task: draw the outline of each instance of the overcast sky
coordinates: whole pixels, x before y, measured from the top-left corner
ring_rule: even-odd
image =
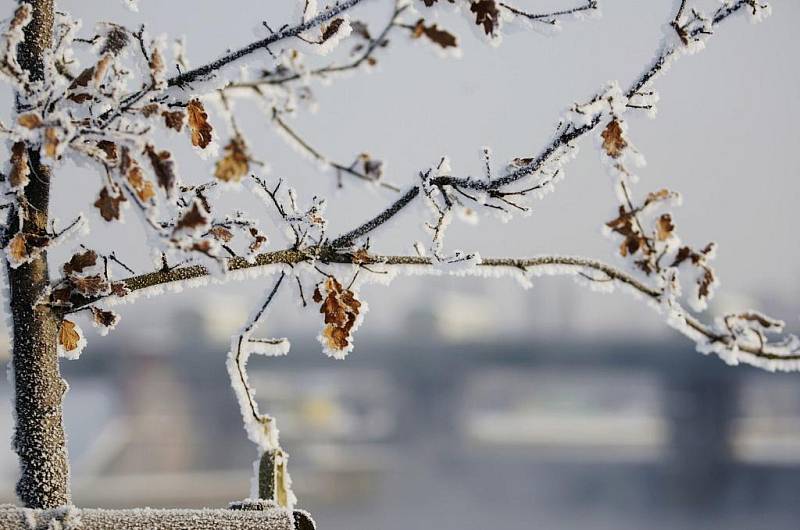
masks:
[[[457,174],[480,172],[480,146],[492,146],[498,168],[509,158],[538,152],[548,141],[559,116],[572,103],[586,98],[613,79],[627,86],[654,56],[664,25],[675,10],[674,0],[601,0],[603,18],[567,23],[559,34],[547,37],[533,31],[508,34],[498,49],[479,41],[465,18],[443,12],[437,23],[459,34],[464,54],[460,59],[441,59],[432,47],[400,36],[380,58],[380,70],[317,87],[318,113],[301,112],[293,124],[332,158],[347,161],[364,150],[389,162],[389,180],[410,185],[418,171],[434,164],[447,153]],[[742,16],[723,25],[703,53],[682,59],[656,86],[661,96],[658,119],[630,118],[630,137],[648,161],[637,189],[641,194],[664,186],[683,192],[684,204],[674,215],[683,240],[700,246],[713,239],[719,243],[716,267],[722,279],[720,292],[745,304],[783,306],[789,313],[779,315],[797,327],[800,288],[796,201],[800,198],[800,160],[795,153],[800,142],[800,73],[794,64],[800,4],[793,0],[774,0],[774,15],[761,25],[750,25]],[[400,281],[389,288],[370,287],[365,294],[372,308],[364,328],[373,332],[397,328],[396,315],[418,304],[483,308],[502,316],[506,328],[616,334],[667,333],[657,317],[628,296],[587,293],[568,282],[540,279],[533,291],[520,293],[511,281],[488,285],[452,280],[414,278]],[[614,195],[591,138],[583,140],[579,157],[566,168],[567,177],[548,198],[537,205],[534,215],[505,224],[487,218],[477,227],[454,226],[447,246],[479,251],[483,255],[585,254],[614,263],[614,244],[600,235],[600,227],[614,210]],[[129,13],[110,0],[58,1],[59,8],[76,14],[90,27],[95,20],[112,18],[133,27],[144,22],[153,34],[185,35],[190,60],[195,66],[264,34],[263,19],[275,27],[285,21],[296,0],[140,1],[140,13]],[[294,180],[301,193],[313,193],[320,178],[314,167],[271,134],[249,104],[239,105],[247,130],[264,145],[252,146],[272,167],[271,175]],[[333,233],[360,221],[393,197],[351,187],[349,192],[332,197],[328,212]],[[407,252],[420,221],[406,218],[375,249]],[[217,307],[248,307],[262,286],[212,290]],[[94,181],[85,179],[85,171],[71,168],[58,175],[60,189],[75,189],[74,182],[87,183],[85,201],[96,192]],[[153,301],[126,309],[122,319],[154,326],[158,321]],[[379,21],[388,14],[389,1],[369,0],[352,15]],[[316,335],[315,318],[298,320],[293,310],[275,317],[276,326],[306,322]],[[208,171],[208,163],[181,160],[183,173]],[[423,297],[437,283],[435,301]],[[182,299],[172,296],[166,307],[177,307]],[[0,6],[9,13],[14,2],[2,0]],[[129,228],[123,238],[135,239],[136,229]]]

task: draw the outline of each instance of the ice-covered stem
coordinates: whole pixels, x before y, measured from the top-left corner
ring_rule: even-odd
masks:
[[[540,256],[532,258],[482,258],[473,268],[454,271],[457,275],[480,275],[493,270],[499,272],[514,270],[523,273],[540,271],[561,274],[586,276],[590,281],[612,282],[630,289],[659,304],[665,294],[661,288],[645,284],[630,274],[597,260],[588,258],[567,256]],[[387,256],[377,255],[363,256],[335,249],[329,245],[301,250],[289,249],[261,254],[252,263],[240,258],[229,258],[228,265],[230,270],[283,265],[290,266],[317,261],[334,264],[378,265],[389,268],[419,267],[420,272],[437,272],[435,260],[424,256],[396,255]],[[780,361],[800,361],[800,353],[786,354],[766,348],[735,343],[732,337],[718,333],[685,311],[680,314],[681,326],[676,326],[682,333],[695,340],[699,337],[711,343],[716,343],[735,348],[758,359]],[[163,271],[158,271],[124,280],[127,287],[133,292],[151,287],[208,276],[210,272],[204,266],[194,265]],[[76,305],[71,311],[76,311],[101,299],[92,299]],[[603,275],[600,279],[588,278],[585,272],[595,272]]]
[[[589,123],[577,127],[573,126],[565,127],[562,132],[529,163],[518,168],[505,175],[493,179],[465,177],[442,176],[431,179],[431,184],[439,186],[451,186],[464,189],[488,191],[496,190],[519,181],[539,171],[560,149],[595,129],[602,121],[602,116],[596,116]],[[655,59],[641,75],[633,82],[625,93],[626,98],[633,97],[647,86],[661,73],[677,50],[671,47],[665,47],[660,50]],[[722,6],[715,12],[710,26],[715,27],[736,13],[747,7],[752,5],[752,0],[740,0],[732,4]],[[689,37],[695,37],[699,34],[700,30],[695,29],[689,33]]]
[[[249,55],[259,50],[266,49],[272,44],[289,38],[296,37],[308,30],[318,26],[360,3],[363,0],[345,0],[326,9],[316,16],[300,24],[280,30],[263,39],[252,43],[238,50],[229,53],[212,62],[174,77],[168,80],[168,86],[183,86],[198,80],[203,80],[225,66]]]
[[[58,317],[50,306],[38,304],[43,291],[49,287],[47,253],[43,252],[30,261],[15,268],[7,267],[10,290],[10,302],[13,325],[13,373],[15,389],[16,428],[13,441],[20,463],[20,477],[16,490],[21,501],[30,508],[52,508],[70,503],[68,480],[69,473],[62,416],[62,400],[67,387],[60,375],[57,352]],[[30,183],[25,187],[23,201],[26,213],[22,221],[18,211],[11,211],[8,236],[19,232],[40,235],[47,232],[50,183],[50,169],[41,163],[38,149],[29,149]],[[21,66],[29,72],[31,80],[41,80],[44,69],[43,53],[51,46],[53,19],[53,0],[29,0],[32,8],[32,20],[25,30],[25,41],[20,45],[18,59]]]

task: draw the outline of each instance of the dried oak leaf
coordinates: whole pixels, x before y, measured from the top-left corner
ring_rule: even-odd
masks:
[[[58,342],[65,351],[70,352],[79,349],[82,338],[76,325],[72,321],[63,319],[59,328]]]
[[[495,0],[478,0],[472,2],[470,6],[470,11],[475,13],[476,20],[476,24],[483,27],[485,34],[492,36],[494,35],[499,22],[499,10]]]
[[[17,142],[13,144],[11,151],[11,169],[9,175],[9,182],[12,190],[19,190],[24,188],[29,182],[30,171],[28,153],[26,146],[23,142]]]
[[[110,285],[104,276],[99,274],[94,275],[84,276],[70,276],[69,281],[75,291],[80,294],[87,297],[94,297],[107,294],[109,293]]]
[[[379,180],[383,175],[384,163],[380,160],[374,159],[367,153],[363,153],[359,155],[359,159],[363,164],[363,171],[365,176],[372,180]]]
[[[225,182],[239,182],[249,173],[249,157],[247,153],[247,148],[243,138],[237,135],[225,146],[225,156],[216,163],[215,176],[218,180]]]
[[[425,26],[425,20],[420,18],[415,25],[411,36],[416,39],[424,35],[427,38],[444,49],[451,47],[458,47],[457,38],[452,34],[445,30],[439,29],[436,23],[429,26]]]
[[[93,320],[96,324],[105,328],[113,329],[116,326],[120,319],[119,315],[113,311],[100,309],[93,306],[89,309],[91,309]]]
[[[319,44],[326,42],[335,35],[339,30],[344,22],[344,19],[340,18],[336,18],[329,23],[322,31],[321,39]]]
[[[131,292],[126,283],[121,281],[111,283],[111,293],[119,297],[123,297]]]
[[[17,122],[19,125],[28,129],[35,129],[40,127],[44,123],[38,113],[32,112],[30,113],[22,114],[17,118]]]
[[[233,238],[233,233],[228,229],[222,226],[213,226],[208,232],[217,240],[225,243],[230,242]]]
[[[203,228],[207,226],[210,220],[209,216],[199,200],[195,200],[192,205],[181,217],[175,227],[175,232],[185,229],[191,231]]]
[[[162,116],[164,119],[166,127],[175,130],[177,133],[182,131],[186,115],[183,111],[178,110],[176,111],[163,111]]]
[[[130,41],[130,37],[128,31],[120,25],[112,25],[110,30],[106,33],[103,46],[99,52],[103,55],[109,53],[116,55],[126,47]]]
[[[212,139],[212,126],[207,122],[208,116],[204,109],[203,104],[197,99],[193,99],[187,104],[188,121],[191,132],[191,137],[192,145],[204,149],[209,145]]]
[[[711,293],[711,289],[715,283],[716,279],[713,269],[709,267],[703,267],[704,271],[698,282],[698,298],[703,301],[708,300]]]
[[[101,140],[97,143],[97,147],[105,153],[107,160],[112,161],[117,160],[118,155],[117,150],[117,146],[114,142],[107,140]]]
[[[249,251],[253,253],[257,252],[268,240],[267,237],[260,232],[254,227],[250,227],[249,230],[250,234],[253,239],[248,247]]]
[[[86,269],[95,266],[97,262],[97,255],[95,251],[91,250],[85,250],[85,251],[74,254],[67,263],[64,264],[62,268],[65,275],[69,275],[75,273],[81,273]]]
[[[622,127],[620,121],[615,118],[610,121],[601,135],[603,141],[602,146],[608,156],[615,159],[620,157],[625,149],[628,145],[627,141],[624,139]]]
[[[49,245],[50,241],[49,236],[18,232],[9,242],[7,246],[7,252],[9,260],[13,265],[18,265],[28,261]]]
[[[145,203],[153,199],[156,195],[153,184],[150,180],[146,179],[140,166],[130,155],[130,151],[127,147],[123,147],[121,154],[120,171],[131,187],[140,201]]]
[[[99,197],[93,205],[98,208],[103,219],[109,222],[115,220],[119,220],[121,217],[121,204],[127,200],[120,192],[113,194],[109,191],[107,187],[103,187],[100,192]]]
[[[146,118],[148,118],[158,113],[160,109],[160,105],[157,103],[151,103],[142,107],[140,111]]]
[[[344,288],[334,277],[328,277],[324,284],[325,296],[320,292],[319,287],[315,290],[313,297],[314,302],[321,303],[320,311],[324,316],[325,326],[322,335],[325,344],[331,351],[339,351],[346,350],[351,344],[351,333],[359,315],[361,304],[353,292]]]
[[[45,128],[44,139],[44,143],[43,148],[45,156],[46,156],[52,159],[56,159],[60,142],[56,129],[51,127]]]
[[[174,163],[170,151],[156,151],[152,145],[148,144],[145,149],[157,178],[158,185],[166,191],[168,197],[173,196],[177,182],[177,178],[175,172]]]
[[[665,213],[658,218],[656,222],[656,226],[657,238],[660,241],[665,241],[670,238],[673,234],[675,226],[669,213]]]

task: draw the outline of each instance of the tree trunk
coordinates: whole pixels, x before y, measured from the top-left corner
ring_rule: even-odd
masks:
[[[38,304],[41,295],[49,285],[48,256],[43,252],[37,258],[15,269],[7,266],[10,289],[10,302],[13,321],[13,370],[15,391],[16,428],[13,443],[20,460],[21,476],[17,486],[17,495],[26,506],[34,508],[50,508],[69,504],[68,465],[62,417],[62,399],[67,387],[60,374],[57,352],[57,338],[60,318],[48,305]],[[50,169],[41,163],[38,149],[29,149],[30,183],[25,187],[23,200],[18,201],[24,214],[21,228],[19,211],[12,212],[9,233],[13,234],[20,230],[24,233],[43,234],[47,232],[50,182]],[[33,7],[33,19],[25,30],[25,41],[19,46],[18,55],[20,65],[29,72],[32,81],[41,80],[43,76],[43,52],[51,46],[53,21],[53,0],[27,0]]]

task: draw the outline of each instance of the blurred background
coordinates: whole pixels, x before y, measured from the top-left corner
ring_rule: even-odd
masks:
[[[294,294],[282,292],[264,333],[292,338],[292,354],[282,359],[253,359],[250,371],[262,408],[277,417],[301,507],[311,510],[323,529],[438,527],[442,529],[683,529],[795,529],[800,515],[800,380],[797,375],[775,375],[701,356],[638,299],[594,293],[567,279],[540,278],[529,292],[512,282],[412,277],[362,290],[371,309],[356,336],[356,349],[344,363],[324,359],[314,338],[322,325],[318,313],[298,310]],[[685,242],[700,246],[713,239],[720,244],[715,266],[723,282],[707,316],[751,307],[785,319],[790,330],[798,332],[800,245],[796,232],[799,175],[800,72],[786,61],[797,51],[800,4],[792,0],[774,0],[774,16],[757,26],[739,17],[723,27],[702,54],[683,59],[656,85],[662,97],[658,119],[630,118],[630,135],[649,163],[636,190],[641,193],[668,186],[686,197],[674,218]],[[480,146],[491,145],[499,169],[505,160],[535,151],[547,141],[562,111],[614,78],[627,85],[652,58],[676,1],[602,0],[603,18],[567,23],[557,36],[514,32],[496,49],[477,40],[467,20],[442,9],[435,21],[461,36],[462,59],[442,59],[428,46],[399,37],[379,59],[377,71],[313,89],[319,111],[300,111],[291,123],[332,158],[347,162],[363,151],[388,161],[387,179],[402,185],[449,153],[455,172],[481,172]],[[79,361],[62,363],[71,388],[65,403],[75,503],[85,506],[220,506],[248,495],[255,450],[246,438],[223,364],[230,340],[271,285],[264,279],[164,296],[121,308],[123,322],[109,337],[96,337],[86,323],[89,345]],[[484,218],[477,227],[454,224],[447,245],[488,255],[584,254],[615,263],[615,245],[599,233],[614,211],[614,195],[589,138],[555,193],[537,205],[532,217],[507,224]],[[141,0],[138,14],[121,9],[122,2],[63,0],[58,7],[83,18],[89,33],[97,20],[113,19],[134,27],[145,21],[153,34],[184,35],[193,65],[264,35],[263,19],[278,28],[295,8],[295,0],[203,2]],[[271,169],[268,178],[288,177],[307,198],[331,179],[276,138],[254,103],[237,102],[237,116]],[[349,228],[392,199],[390,195],[354,186],[331,192],[328,216],[332,233]],[[66,219],[90,207],[100,182],[95,173],[67,161],[58,172],[56,213]],[[138,226],[94,224],[95,248],[116,253],[139,273],[153,267]],[[377,252],[408,252],[420,234],[419,220],[408,214],[372,245]],[[0,502],[12,502],[17,459],[8,447],[0,447]],[[207,180],[210,164],[176,147],[184,179]],[[12,433],[9,384],[0,382],[0,433]],[[387,17],[388,2],[372,1],[353,15],[378,24]],[[9,13],[14,2],[1,0],[0,9]],[[542,0],[541,9],[565,2]]]

